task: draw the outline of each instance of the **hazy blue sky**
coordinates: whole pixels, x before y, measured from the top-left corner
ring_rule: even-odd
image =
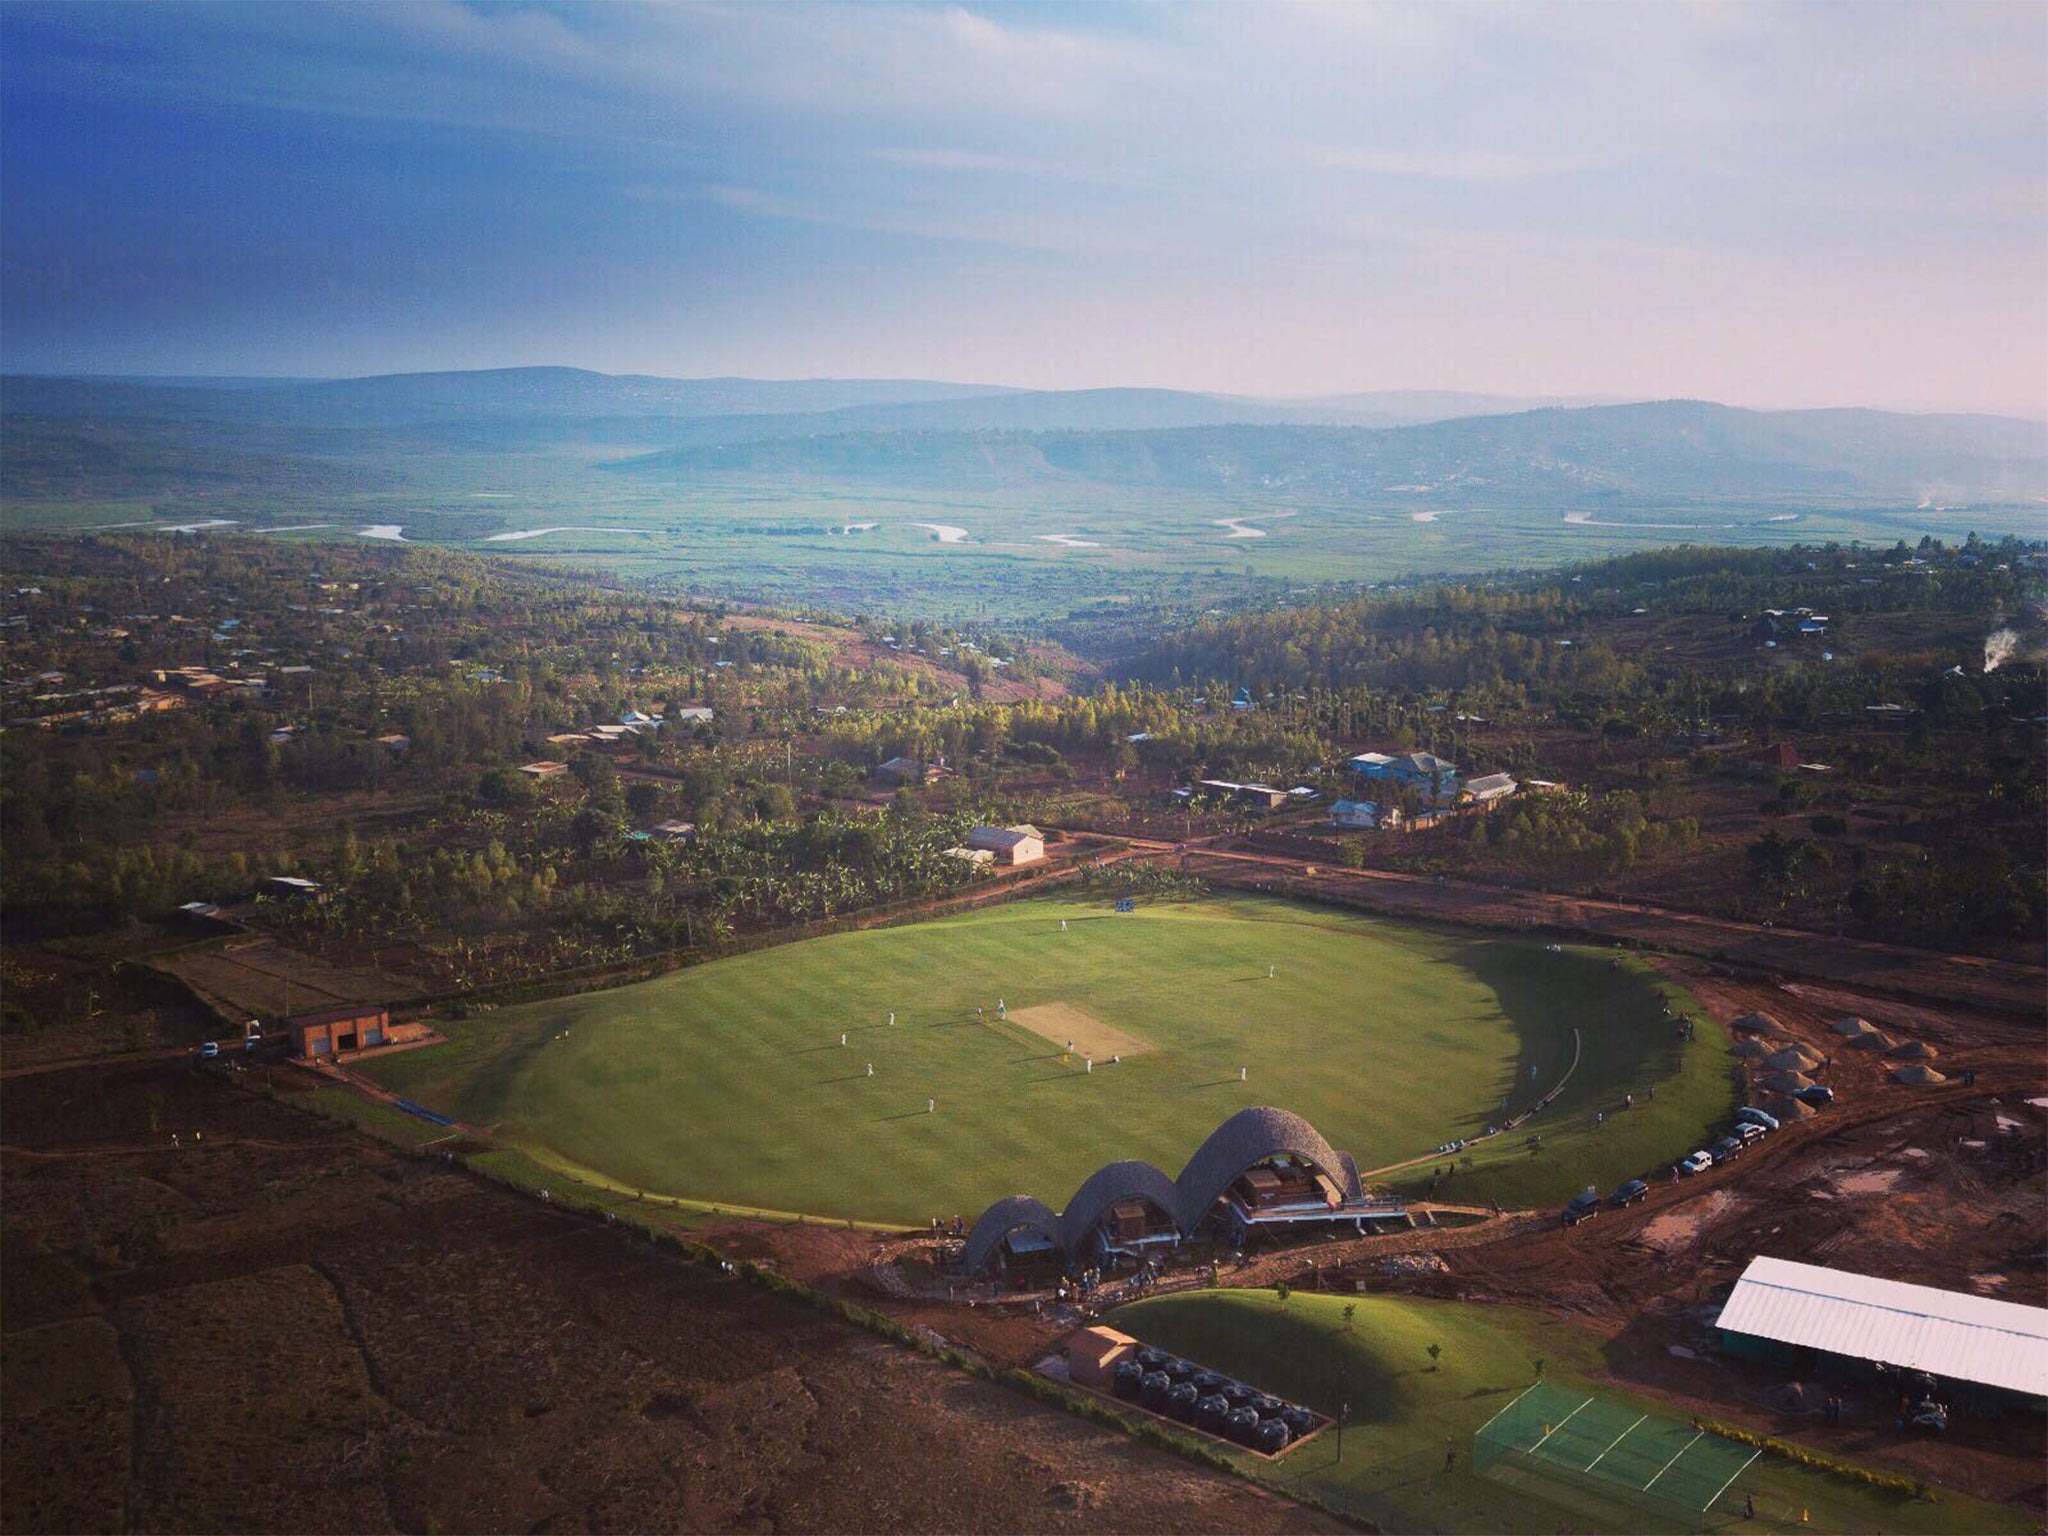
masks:
[[[418,0],[401,5],[0,5],[0,351],[12,369],[329,374],[545,362],[680,375],[916,375],[1045,386],[1149,384],[1283,395],[1408,387],[1702,396],[1755,405],[1840,403],[2048,414],[2048,8],[2041,5],[1433,5],[1295,4],[469,6]]]

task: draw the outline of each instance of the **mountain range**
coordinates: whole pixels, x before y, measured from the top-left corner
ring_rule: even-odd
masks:
[[[393,453],[549,452],[566,448],[646,484],[739,476],[839,479],[957,489],[1075,484],[1438,504],[1475,496],[1503,502],[1809,496],[1879,504],[1927,500],[2026,503],[2048,496],[2048,424],[2003,417],[1895,414],[1868,410],[1752,411],[1699,401],[1612,403],[1409,391],[1277,401],[1159,389],[1027,390],[923,380],[669,379],[546,367],[323,380],[53,378],[16,375],[0,379],[0,492],[30,500],[190,489],[194,478],[390,472]]]

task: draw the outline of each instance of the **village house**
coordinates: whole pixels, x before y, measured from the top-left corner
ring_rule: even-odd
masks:
[[[520,766],[518,772],[534,782],[545,782],[561,776],[569,772],[566,763],[547,760],[540,760]]]
[[[1199,780],[1195,786],[1195,790],[1217,797],[1227,799],[1237,804],[1268,810],[1279,809],[1288,799],[1288,791],[1261,784],[1252,784],[1218,780]]]
[[[945,771],[943,760],[931,762],[898,756],[883,762],[876,771],[877,778],[900,785],[926,785],[936,782]]]
[[[1015,866],[1044,860],[1045,854],[1044,836],[1035,826],[1022,824],[1002,828],[985,826],[972,829],[965,840],[967,849],[991,853],[996,863]]]
[[[1347,767],[1367,780],[1386,781],[1402,786],[1411,786],[1447,799],[1455,794],[1458,782],[1457,765],[1430,753],[1418,751],[1397,755],[1390,755],[1373,752],[1361,753],[1347,760]]]
[[[1467,780],[1463,786],[1461,797],[1465,802],[1481,806],[1487,806],[1513,795],[1519,787],[1517,781],[1507,773],[1496,773]]]

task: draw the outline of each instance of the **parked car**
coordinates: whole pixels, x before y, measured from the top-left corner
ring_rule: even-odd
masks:
[[[1824,1107],[1832,1103],[1834,1096],[1833,1088],[1824,1085],[1813,1085],[1795,1090],[1792,1096],[1802,1102],[1814,1107]]]
[[[1708,1150],[1712,1163],[1718,1165],[1734,1158],[1743,1150],[1743,1143],[1732,1137],[1724,1137],[1713,1143]]]
[[[1708,1151],[1700,1150],[1691,1154],[1678,1164],[1681,1174],[1689,1176],[1699,1174],[1714,1166],[1714,1160]]]
[[[1572,1226],[1597,1214],[1600,1207],[1600,1197],[1596,1187],[1588,1186],[1565,1207],[1562,1218],[1565,1225]]]
[[[200,1060],[209,1061],[216,1059],[221,1055],[218,1043],[211,1041],[206,1041],[199,1047],[198,1056]]]
[[[1746,1147],[1767,1134],[1763,1127],[1745,1122],[1734,1126],[1730,1135]]]
[[[1766,1131],[1774,1131],[1780,1128],[1780,1122],[1776,1117],[1759,1108],[1746,1106],[1736,1111],[1735,1118],[1739,1121],[1757,1126]]]
[[[1611,1197],[1612,1204],[1619,1209],[1646,1198],[1649,1191],[1649,1185],[1643,1179],[1631,1179],[1618,1187]]]

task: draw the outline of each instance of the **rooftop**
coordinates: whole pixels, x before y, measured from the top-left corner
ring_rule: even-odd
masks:
[[[1762,1256],[1752,1259],[1717,1320],[1720,1329],[2040,1396],[2048,1389],[2048,1309]]]

